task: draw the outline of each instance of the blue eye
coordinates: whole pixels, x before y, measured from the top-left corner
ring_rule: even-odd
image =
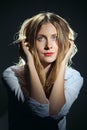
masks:
[[[54,35],[53,37],[52,35],[52,39],[56,41],[57,39],[58,41],[58,36]]]
[[[45,41],[46,40],[45,37],[41,36],[37,37],[37,40],[40,41]]]

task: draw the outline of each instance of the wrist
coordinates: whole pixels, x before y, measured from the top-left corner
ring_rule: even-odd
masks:
[[[29,62],[31,61],[27,62],[27,65],[29,69],[34,69],[35,67],[34,62]]]
[[[62,63],[61,61],[60,68],[66,68],[67,64],[67,63],[63,61]]]

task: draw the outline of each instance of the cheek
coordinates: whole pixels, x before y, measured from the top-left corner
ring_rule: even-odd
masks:
[[[42,52],[44,47],[41,45],[37,45],[36,48],[38,53]]]
[[[58,48],[59,48],[57,44],[56,43],[55,47],[54,47],[56,52],[58,52]]]
[[[55,54],[57,58],[59,51],[59,50],[58,46],[56,46],[55,49]]]
[[[37,48],[37,53],[40,53],[41,52],[41,48]]]

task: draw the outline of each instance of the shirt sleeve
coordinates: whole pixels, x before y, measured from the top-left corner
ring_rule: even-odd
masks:
[[[73,69],[67,69],[67,70],[65,74],[65,92],[66,102],[63,107],[62,106],[60,113],[59,111],[58,115],[54,115],[53,118],[57,119],[59,117],[66,115],[69,111],[70,108],[74,102],[77,98],[82,87],[83,83],[83,78],[78,71],[77,71]],[[6,69],[3,73],[3,77],[6,82],[11,89],[11,90],[15,92],[15,94],[18,98],[18,100],[22,99],[20,100],[24,101],[24,96],[19,83],[17,78],[14,72],[13,70],[12,72],[12,67],[10,67]],[[35,113],[39,116],[44,117],[49,116],[49,100],[47,104],[42,104],[35,100],[36,99],[29,98],[28,103],[29,105]]]
[[[9,87],[15,94],[17,96],[18,100],[22,100],[24,102],[25,99],[23,93],[21,89],[21,87],[19,83],[18,78],[16,76],[14,71],[12,69],[16,66],[12,66],[10,67],[9,67],[5,70],[4,71],[2,75],[3,78],[6,83]],[[29,107],[31,107],[34,113],[39,116],[42,117],[50,116],[49,115],[49,100],[47,104],[42,104],[40,103],[34,99],[29,97],[29,100],[28,98],[27,102],[29,105]],[[17,67],[16,68],[17,70]]]
[[[48,103],[44,104],[40,103],[34,99],[30,97],[28,101],[29,103],[30,108],[31,107],[35,114],[41,117],[48,117],[49,115],[49,100]]]
[[[11,89],[13,92],[14,90],[15,95],[17,96],[18,100],[20,100],[24,101],[24,96],[19,83],[18,79],[15,75],[14,71],[12,71],[12,68],[14,68],[14,66],[10,66],[12,67],[9,67],[5,70],[4,71],[2,75],[2,77],[6,83]]]
[[[66,115],[69,111],[70,108],[74,102],[77,98],[83,85],[83,78],[78,71],[73,69],[69,69],[66,74],[65,77],[65,92],[66,102],[59,113],[59,115]]]

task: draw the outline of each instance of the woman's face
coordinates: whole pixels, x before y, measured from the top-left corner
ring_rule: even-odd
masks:
[[[57,31],[53,24],[49,23],[45,23],[47,24],[43,24],[37,35],[36,42],[36,47],[38,54],[39,58],[41,62],[44,67],[50,64],[56,60],[58,53],[58,36]]]

